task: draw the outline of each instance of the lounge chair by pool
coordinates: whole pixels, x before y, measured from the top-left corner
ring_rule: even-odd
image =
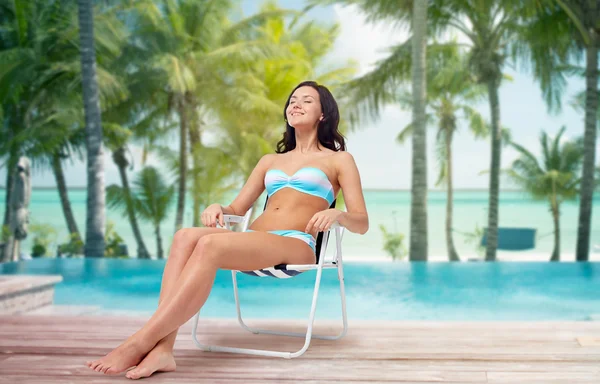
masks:
[[[237,353],[274,357],[293,358],[302,355],[308,348],[312,338],[331,340],[341,339],[347,333],[347,319],[341,246],[344,227],[335,223],[328,231],[319,233],[316,240],[316,247],[317,263],[305,265],[278,265],[265,269],[253,271],[232,271],[233,286],[239,324],[246,330],[256,334],[265,334],[300,337],[305,338],[305,344],[301,349],[295,352],[288,352],[204,345],[198,341],[196,332],[199,320],[200,311],[194,316],[192,331],[192,338],[197,347],[205,351]],[[289,278],[310,270],[317,270],[310,314],[306,333],[284,332],[269,330],[254,329],[246,325],[242,318],[240,306],[236,276],[237,272],[258,277]],[[342,303],[342,312],[343,330],[336,336],[321,335],[313,335],[312,331],[315,315],[321,277],[323,269],[337,269]],[[243,232],[247,229],[250,220],[252,208],[243,216],[225,215],[225,225],[229,229],[232,224],[240,224]],[[332,261],[325,261],[325,257],[328,240],[331,232],[335,232],[336,250]],[[329,208],[335,208],[335,199]]]
[[[536,228],[514,227],[500,227],[498,230],[498,241],[497,250],[509,250],[514,251],[535,249],[536,232]],[[487,245],[487,228],[484,228],[484,233],[481,240],[481,246],[484,247]]]

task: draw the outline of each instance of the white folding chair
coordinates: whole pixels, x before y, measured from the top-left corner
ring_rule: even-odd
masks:
[[[316,251],[319,256],[317,263],[304,265],[279,265],[255,271],[232,271],[232,279],[238,320],[243,329],[256,334],[267,334],[284,336],[305,337],[304,347],[295,352],[288,352],[254,349],[203,345],[197,338],[197,328],[199,320],[200,311],[194,316],[192,334],[193,340],[197,347],[205,351],[236,353],[284,358],[291,359],[302,355],[308,348],[312,338],[328,340],[336,340],[342,338],[347,332],[347,320],[342,255],[341,245],[343,234],[345,228],[336,223],[328,231],[317,234]],[[241,313],[236,276],[237,273],[243,273],[254,276],[261,277],[290,278],[308,270],[317,270],[310,313],[306,333],[290,332],[283,332],[251,328],[243,321]],[[337,335],[333,336],[313,334],[313,327],[322,272],[323,269],[337,269],[340,287],[343,330]],[[225,215],[224,219],[226,228],[230,229],[232,224],[241,224],[243,232],[248,228],[252,209],[243,216]],[[330,232],[335,232],[336,250],[332,260],[324,261]],[[331,208],[336,207],[333,201]]]

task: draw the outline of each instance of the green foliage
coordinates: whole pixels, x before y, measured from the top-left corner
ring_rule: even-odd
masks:
[[[384,244],[383,249],[391,256],[393,260],[399,259],[403,259],[407,254],[406,248],[404,244],[404,240],[405,236],[401,233],[396,233],[388,231],[386,227],[382,223],[379,227],[382,232],[384,240]]]
[[[114,222],[110,221],[106,225],[105,240],[105,251],[104,256],[108,258],[127,258],[129,256],[122,254],[121,248],[122,249],[121,245],[125,242],[123,240],[115,230],[114,227]]]
[[[552,206],[557,205],[564,200],[573,200],[579,192],[580,178],[580,173],[583,157],[583,141],[579,139],[560,142],[566,128],[562,127],[556,136],[552,140],[545,131],[540,134],[540,142],[542,153],[542,157],[539,161],[530,151],[512,141],[510,145],[522,155],[513,162],[511,168],[504,171],[512,181],[530,194],[533,198],[541,200],[548,200]]]
[[[174,185],[168,185],[162,177],[156,168],[147,166],[138,174],[133,183],[136,190],[137,194],[134,200],[135,211],[144,219],[151,221],[157,227],[166,217],[168,209],[174,200],[175,193],[175,189]]]
[[[484,230],[485,229],[476,224],[475,228],[472,232],[462,233],[465,237],[465,243],[469,244],[474,246],[474,248],[479,256],[483,257],[485,253],[485,247],[481,245],[481,240],[484,234]]]
[[[76,233],[72,233],[69,237],[69,241],[67,243],[63,243],[58,245],[58,249],[57,251],[58,255],[68,257],[78,257],[83,255],[84,244],[80,237]]]
[[[51,245],[55,242],[57,238],[58,232],[56,228],[49,224],[37,223],[32,223],[29,227],[29,231],[33,238],[32,257],[49,256],[48,253]]]
[[[475,138],[483,138],[488,136],[490,130],[489,125],[482,116],[472,105],[484,99],[487,92],[487,88],[478,83],[469,66],[468,56],[460,51],[458,43],[452,42],[445,44],[434,42],[427,47],[427,98],[428,106],[427,123],[436,128],[436,154],[439,171],[436,186],[444,185],[447,181],[449,159],[446,147],[451,144],[461,121],[466,122],[471,133]],[[412,47],[404,44],[403,49],[404,62],[401,64],[406,67],[402,77],[406,82],[410,75]],[[412,135],[413,127],[412,121],[399,133],[396,139],[398,143],[402,144]],[[412,98],[409,92],[399,92],[398,103],[408,109],[412,107]]]
[[[45,256],[47,255],[47,248],[40,244],[34,244],[32,248],[31,255],[31,257],[35,258]]]
[[[1,241],[2,243],[6,243],[8,240],[10,236],[10,229],[7,225],[3,225],[1,228]]]

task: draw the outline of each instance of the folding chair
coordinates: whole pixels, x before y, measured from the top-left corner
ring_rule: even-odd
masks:
[[[205,351],[236,353],[284,358],[291,359],[302,355],[308,348],[312,338],[328,340],[336,340],[342,338],[347,332],[347,321],[341,244],[343,233],[345,228],[336,223],[328,231],[319,233],[316,242],[316,253],[319,257],[317,264],[295,265],[288,265],[282,264],[260,270],[250,271],[232,271],[232,278],[238,321],[243,329],[255,334],[267,334],[284,336],[305,337],[304,347],[295,352],[286,352],[254,349],[204,345],[198,341],[196,332],[199,320],[200,310],[195,316],[193,321],[192,338],[197,347]],[[241,273],[259,277],[290,278],[308,270],[317,270],[312,303],[306,333],[284,332],[251,328],[242,319],[237,285],[236,274]],[[343,330],[337,336],[319,335],[313,335],[313,327],[321,278],[322,269],[337,269],[341,295]],[[243,216],[225,215],[224,220],[226,228],[230,229],[231,224],[241,224],[243,232],[248,228],[252,209]],[[331,261],[325,261],[326,250],[329,237],[331,231],[335,231],[336,247],[335,255]],[[335,208],[335,199],[330,208]]]

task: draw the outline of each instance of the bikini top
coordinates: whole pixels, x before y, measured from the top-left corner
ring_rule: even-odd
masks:
[[[288,187],[307,194],[323,198],[331,205],[334,199],[334,194],[332,185],[327,176],[321,169],[313,167],[303,167],[290,176],[284,172],[278,169],[267,170],[264,181],[268,196],[272,195],[281,189]]]

